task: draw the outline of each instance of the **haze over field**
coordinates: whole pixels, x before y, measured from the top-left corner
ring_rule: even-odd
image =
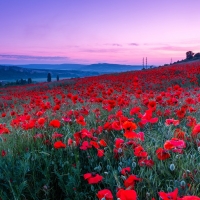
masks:
[[[169,63],[171,59],[175,61],[185,58],[185,52],[190,50],[195,52],[199,52],[200,46],[200,28],[198,24],[198,19],[200,19],[200,0],[194,0],[170,1],[146,0],[135,1],[129,0],[123,1],[119,0],[111,1],[103,0],[99,1],[89,0],[85,1],[79,0],[60,0],[59,2],[52,0],[44,1],[36,0],[32,1],[22,0],[18,1],[10,0],[2,1],[0,3],[1,12],[0,13],[0,30],[0,64],[56,64],[71,63],[82,64],[105,63],[113,63],[135,65],[141,65],[143,57],[148,58],[149,65],[161,65],[165,63]]]

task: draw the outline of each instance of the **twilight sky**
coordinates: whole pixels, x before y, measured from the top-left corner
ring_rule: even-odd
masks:
[[[171,58],[175,61],[185,58],[185,52],[190,50],[195,53],[200,52],[200,27],[199,23],[200,15],[200,0],[133,0],[61,0],[57,1],[53,0],[0,0],[0,64],[20,64],[43,63],[75,63],[86,64],[103,62],[138,65],[142,65],[142,57],[148,57],[148,64],[153,65],[158,65],[170,62]]]

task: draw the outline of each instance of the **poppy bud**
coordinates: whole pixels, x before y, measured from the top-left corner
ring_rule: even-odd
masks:
[[[132,162],[132,167],[135,168],[136,167],[136,163],[134,162]]]
[[[170,170],[173,171],[175,170],[175,165],[173,164],[170,165]]]
[[[185,181],[181,181],[180,184],[183,188],[184,187],[186,186],[186,182]]]

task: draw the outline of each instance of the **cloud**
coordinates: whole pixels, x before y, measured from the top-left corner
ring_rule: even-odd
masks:
[[[129,43],[129,45],[134,46],[139,46],[139,44],[137,43]]]
[[[112,46],[118,46],[119,47],[123,45],[117,43],[113,43]]]
[[[0,59],[18,60],[41,60],[56,61],[69,59],[68,57],[54,56],[39,56],[23,55],[14,55],[4,54],[0,54]]]
[[[122,47],[124,45],[117,43],[106,43],[103,45],[110,46]]]
[[[80,50],[81,52],[96,53],[107,53],[112,52],[110,53],[114,52],[115,53],[120,51],[122,50],[116,49],[110,49],[105,48],[101,49],[86,49]]]
[[[192,46],[194,47],[190,46],[186,47],[180,46],[173,46],[167,45],[169,46],[163,46],[151,48],[152,50],[156,50],[169,51],[187,51],[192,50],[198,48],[198,46]]]

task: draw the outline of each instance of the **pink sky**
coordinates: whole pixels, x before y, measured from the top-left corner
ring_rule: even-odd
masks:
[[[157,0],[81,0],[27,0],[2,0],[0,3],[0,64],[20,64],[43,63],[78,63],[83,64],[104,62],[137,65],[142,65],[142,57],[148,57],[148,63],[151,65],[159,65],[170,62],[171,57],[173,61],[184,59],[186,51],[200,52],[200,28],[198,21],[200,18],[200,0],[183,0],[179,1],[169,0],[165,1]]]

